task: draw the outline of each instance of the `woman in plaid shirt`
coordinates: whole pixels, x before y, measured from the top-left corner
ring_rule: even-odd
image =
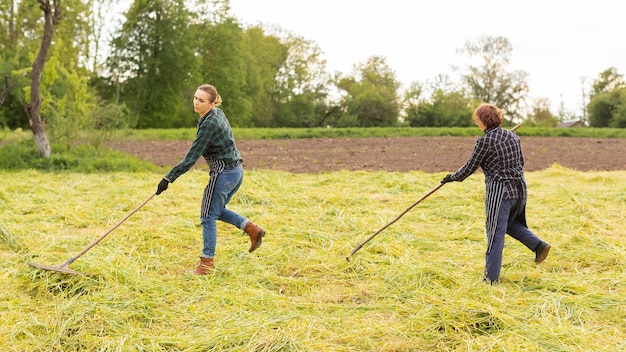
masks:
[[[535,263],[542,263],[549,253],[550,245],[540,239],[527,227],[525,212],[527,197],[527,188],[523,170],[524,160],[519,137],[511,131],[501,128],[503,120],[502,112],[494,105],[483,103],[474,111],[473,120],[485,134],[478,139],[469,160],[459,169],[455,173],[447,175],[441,182],[444,183],[456,181],[461,182],[472,174],[480,167],[485,175],[486,191],[485,207],[486,211],[486,231],[487,239],[486,262],[484,274],[484,280],[491,284],[497,284],[501,268],[505,234],[508,234],[525,245],[529,249],[535,252]]]
[[[198,268],[192,273],[198,275],[207,275],[214,267],[214,258],[217,239],[217,230],[216,221],[220,220],[239,228],[249,235],[251,242],[250,252],[256,250],[261,244],[265,232],[262,228],[235,212],[226,208],[233,195],[237,192],[243,181],[243,173],[242,160],[236,146],[231,127],[223,111],[217,107],[223,102],[216,89],[211,85],[205,84],[198,87],[193,98],[195,112],[200,116],[196,137],[186,155],[159,183],[156,192],[157,196],[167,189],[169,184],[185,173],[195,164],[199,157],[203,156],[210,167],[210,178],[203,195],[200,218],[202,227],[203,245],[202,254]]]

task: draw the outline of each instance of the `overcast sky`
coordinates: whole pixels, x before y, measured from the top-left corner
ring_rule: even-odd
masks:
[[[451,66],[465,67],[464,57],[456,52],[468,41],[486,35],[507,37],[513,48],[510,69],[529,72],[530,98],[544,97],[551,101],[553,113],[557,113],[562,100],[567,111],[581,115],[584,77],[587,91],[598,73],[615,66],[620,74],[626,74],[626,22],[619,0],[573,1],[528,0],[524,1],[454,0],[421,1],[415,0],[230,0],[232,14],[245,25],[261,23],[275,25],[316,43],[324,53],[330,72],[351,73],[354,66],[374,55],[383,56],[400,81],[407,87],[411,82],[431,80],[439,74],[454,75]]]

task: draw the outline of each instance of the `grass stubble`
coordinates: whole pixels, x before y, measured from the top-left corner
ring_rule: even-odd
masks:
[[[624,233],[626,226],[626,172],[579,172],[557,166],[527,174],[530,194],[527,215],[530,227],[554,247],[545,263],[535,266],[532,253],[511,238],[506,239],[501,284],[493,287],[481,283],[484,254],[483,177],[477,173],[462,183],[447,184],[367,244],[347,262],[344,258],[354,247],[439,183],[444,174],[368,172],[340,172],[301,175],[272,171],[247,171],[243,187],[229,205],[269,231],[260,250],[247,254],[248,240],[241,231],[220,223],[215,274],[200,278],[184,273],[197,264],[201,241],[198,208],[207,173],[193,170],[148,203],[101,242],[69,266],[92,276],[86,277],[49,272],[27,266],[28,261],[54,266],[66,261],[116,223],[154,191],[159,176],[152,173],[116,173],[94,174],[1,171],[0,204],[0,350],[5,351],[544,351],[617,351],[626,348],[626,287]]]

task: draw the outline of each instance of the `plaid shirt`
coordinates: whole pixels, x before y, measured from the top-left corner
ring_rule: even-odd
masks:
[[[468,161],[450,177],[455,181],[462,181],[468,177],[476,171],[480,166],[485,176],[485,181],[488,193],[495,188],[502,188],[502,192],[503,199],[525,199],[527,196],[526,184],[523,170],[524,158],[519,137],[513,132],[496,126],[486,130],[484,135],[477,140],[472,153]]]
[[[202,155],[209,165],[220,164],[227,168],[231,168],[239,163],[241,160],[240,154],[236,146],[231,127],[223,111],[218,108],[212,108],[206,115],[199,119],[197,134],[185,158],[172,168],[165,178],[172,182],[191,168]]]

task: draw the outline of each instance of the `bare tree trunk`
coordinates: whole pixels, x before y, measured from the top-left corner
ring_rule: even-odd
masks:
[[[32,66],[30,103],[25,106],[26,113],[29,119],[29,123],[33,131],[35,140],[40,156],[48,158],[51,156],[51,148],[40,113],[41,103],[41,98],[40,89],[42,72],[45,64],[45,60],[52,41],[53,31],[54,24],[60,19],[61,0],[37,0],[44,14],[44,31],[39,53]],[[53,11],[51,1],[54,3],[54,14]]]
[[[7,95],[8,95],[9,90],[15,85],[13,84],[9,84],[8,75],[5,75],[5,84],[1,94],[0,92],[0,108],[1,108]]]
[[[8,31],[9,36],[6,47],[9,52],[13,50],[16,40],[17,42],[16,36],[17,37],[15,29],[15,19],[14,2],[9,0],[8,5],[9,16]],[[0,108],[2,107],[5,100],[9,92],[16,84],[9,84],[9,76],[7,73],[5,76],[5,83],[3,89],[1,94],[0,92]]]

